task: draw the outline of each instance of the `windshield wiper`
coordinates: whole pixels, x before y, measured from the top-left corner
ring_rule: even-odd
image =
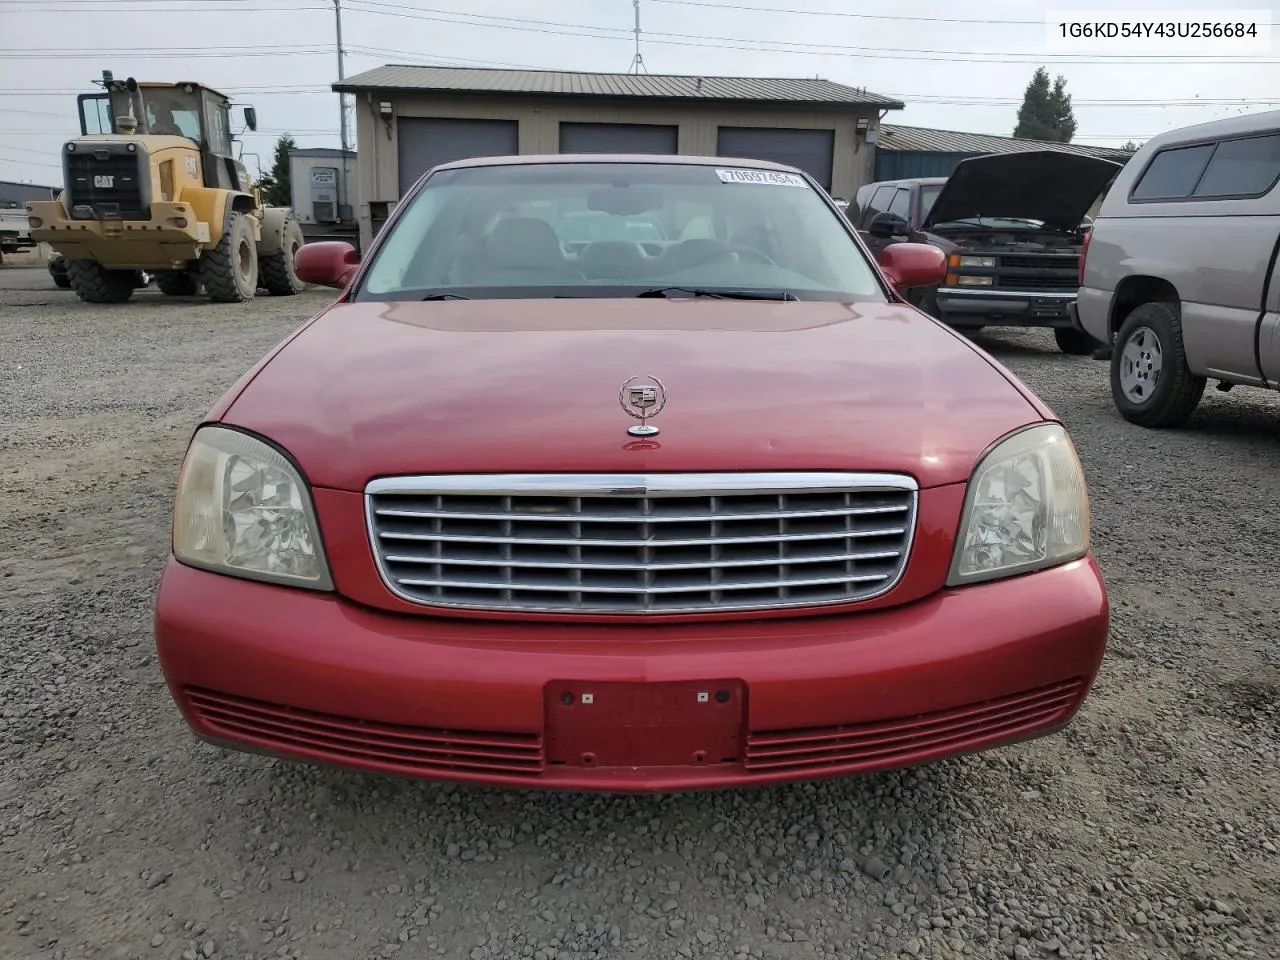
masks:
[[[730,290],[711,290],[673,286],[645,290],[635,296],[639,298],[652,297],[676,298],[682,295],[699,298],[770,301],[799,301],[798,297],[787,291],[770,292]]]
[[[429,294],[421,298],[422,301],[468,300],[471,298],[453,294]]]

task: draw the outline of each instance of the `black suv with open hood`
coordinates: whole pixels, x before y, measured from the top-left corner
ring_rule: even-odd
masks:
[[[912,291],[911,302],[954,327],[974,330],[990,325],[1052,327],[1061,350],[1074,354],[1089,353],[1099,345],[1072,326],[1067,306],[1074,301],[1078,286],[1078,265],[1087,228],[1083,221],[1123,165],[1112,161],[1053,149],[970,158],[959,163],[949,178],[928,178],[872,183],[859,190],[849,216],[877,257],[884,246],[903,241],[931,243],[948,254],[948,273],[942,286]]]

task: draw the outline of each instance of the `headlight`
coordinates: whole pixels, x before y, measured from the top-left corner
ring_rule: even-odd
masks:
[[[199,429],[189,448],[179,476],[173,527],[173,553],[181,563],[234,576],[323,590],[332,590],[332,582],[320,541],[319,531],[309,491],[293,465],[273,447],[245,434],[217,426]]]
[[[960,256],[959,261],[959,267],[984,268],[989,268],[994,269],[996,266],[996,259],[991,257]]]
[[[1013,433],[994,446],[980,461],[968,485],[948,587],[1033,571],[1075,560],[1088,550],[1090,520],[1085,477],[1073,444],[1061,424],[1047,423]]]
[[[993,277],[989,276],[975,276],[961,275],[957,277],[957,285],[962,286],[985,286],[993,284]]]

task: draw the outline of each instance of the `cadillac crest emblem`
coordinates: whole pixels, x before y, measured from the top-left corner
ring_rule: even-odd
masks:
[[[648,422],[650,418],[657,416],[665,406],[667,398],[666,390],[662,382],[655,377],[638,377],[629,378],[623,384],[619,393],[620,404],[626,413],[641,422],[628,428],[628,434],[635,437],[650,437],[659,433],[659,427]]]

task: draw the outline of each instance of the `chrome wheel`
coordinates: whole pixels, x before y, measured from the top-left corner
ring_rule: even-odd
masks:
[[[1121,352],[1119,367],[1120,386],[1126,398],[1134,404],[1141,404],[1149,401],[1154,394],[1162,368],[1163,358],[1160,342],[1155,333],[1148,327],[1142,326],[1133,330],[1124,343]]]

